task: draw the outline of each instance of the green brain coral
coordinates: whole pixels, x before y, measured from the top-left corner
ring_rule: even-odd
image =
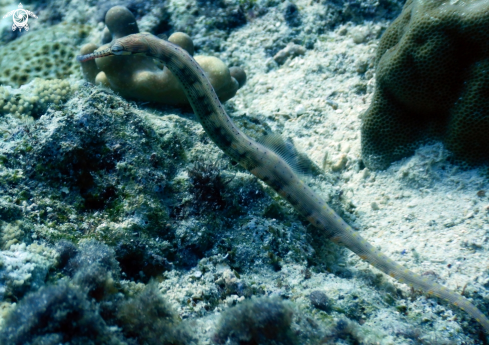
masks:
[[[489,163],[489,2],[485,0],[408,0],[401,14],[390,26],[381,39],[376,58],[376,88],[373,100],[363,119],[362,128],[362,155],[366,166],[372,169],[384,169],[394,161],[412,154],[416,147],[433,140],[441,140],[452,153],[454,160],[469,165]]]
[[[14,87],[18,87],[28,83],[32,80],[37,77],[45,79],[63,79],[72,74],[79,74],[79,66],[75,59],[75,54],[77,48],[88,34],[88,30],[86,26],[73,24],[61,23],[52,27],[36,31],[30,31],[24,34],[19,38],[8,43],[0,48],[0,85],[8,85]]]

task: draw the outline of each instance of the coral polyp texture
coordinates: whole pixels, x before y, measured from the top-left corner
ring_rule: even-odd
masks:
[[[19,89],[15,89],[9,86],[0,86],[0,115],[11,115],[20,118],[38,117],[44,113],[50,105],[60,104],[68,100],[76,86],[71,84],[66,80],[52,79],[54,80],[44,80],[36,77],[33,81]]]
[[[77,46],[83,43],[84,38],[88,35],[88,27],[83,25],[71,24],[64,22],[48,28],[26,33],[21,37],[6,44],[0,47],[0,85],[18,87],[28,83],[37,77],[45,79],[64,79],[73,74],[79,74],[78,68],[78,64],[74,58]]]
[[[137,100],[153,102],[171,105],[188,105],[186,97],[178,81],[167,68],[159,64],[151,58],[144,56],[110,56],[92,61],[82,62],[83,74],[86,80],[107,86],[124,97]],[[221,101],[225,101],[233,97],[239,88],[244,85],[246,78],[244,71],[240,68],[234,67],[230,69],[218,58],[209,56],[194,56],[196,60],[206,73]],[[136,20],[133,15],[127,8],[120,6],[115,6],[108,11],[105,18],[107,28],[104,34],[103,42],[107,42],[111,38],[115,39],[139,32]],[[193,55],[194,51],[193,43],[189,36],[183,33],[178,32],[169,36],[169,41],[180,46]],[[93,44],[87,44],[81,48],[81,54],[88,54],[97,50],[97,46]],[[101,46],[98,50],[106,49],[110,43]]]
[[[374,169],[384,169],[395,161],[412,154],[419,145],[440,139],[452,153],[454,161],[467,166],[485,164],[489,162],[489,58],[489,2],[484,0],[470,1],[432,1],[408,0],[401,14],[386,31],[381,39],[376,58],[376,90],[371,104],[364,117],[362,127],[362,157],[367,167]]]

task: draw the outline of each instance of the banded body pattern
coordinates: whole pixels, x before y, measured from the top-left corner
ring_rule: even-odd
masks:
[[[438,284],[410,271],[392,260],[371,245],[347,224],[310,188],[297,176],[285,161],[271,150],[250,138],[237,128],[223,108],[214,90],[197,62],[183,49],[169,42],[160,39],[150,34],[134,34],[116,40],[108,50],[79,57],[79,61],[87,61],[101,56],[143,54],[159,60],[175,75],[183,87],[190,103],[205,130],[219,148],[272,188],[287,201],[314,226],[322,230],[327,237],[337,243],[345,246],[370,264],[399,281],[422,291],[426,294],[442,298],[465,311],[479,322],[489,334],[489,319],[464,297]]]

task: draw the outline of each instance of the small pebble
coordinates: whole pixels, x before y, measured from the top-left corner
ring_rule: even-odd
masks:
[[[334,101],[330,100],[327,100],[326,103],[331,106],[334,110],[338,109],[338,103]]]
[[[364,42],[366,37],[366,36],[360,33],[355,33],[357,34],[353,35],[353,39],[354,43],[359,44]]]
[[[368,67],[368,63],[365,61],[358,61],[356,65],[356,69],[357,73],[362,74],[366,72]]]
[[[332,164],[332,169],[334,172],[338,172],[344,169],[346,165],[348,160],[346,155],[345,154],[341,154],[338,159],[336,163],[333,166]]]
[[[379,210],[379,207],[377,203],[376,202],[372,202],[371,205],[372,210]]]
[[[194,300],[202,300],[203,298],[203,294],[201,290],[196,291],[191,297]]]
[[[345,36],[348,32],[347,28],[345,27],[344,27],[339,30],[338,31],[338,35],[343,36]]]
[[[363,43],[366,41],[368,34],[368,30],[358,29],[352,33],[352,38],[354,43],[359,44]]]
[[[303,47],[299,45],[293,43],[289,43],[286,47],[278,52],[277,53],[273,58],[279,65],[283,64],[287,59],[287,58],[291,57],[292,58],[298,56],[303,55],[306,53],[306,49]]]
[[[320,310],[327,311],[330,309],[330,304],[331,304],[330,300],[326,295],[324,292],[316,290],[316,291],[311,292],[309,296],[311,303],[314,307]]]
[[[303,105],[299,105],[295,108],[294,112],[295,110],[296,115],[300,116],[301,115],[305,112],[305,107]]]

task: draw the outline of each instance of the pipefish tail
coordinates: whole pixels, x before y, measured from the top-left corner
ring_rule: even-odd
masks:
[[[310,188],[296,175],[286,161],[271,150],[244,134],[232,121],[223,108],[213,88],[199,65],[187,52],[178,46],[147,33],[131,35],[115,40],[107,50],[78,57],[81,62],[109,55],[126,55],[143,54],[159,60],[174,74],[181,84],[192,108],[204,129],[217,146],[233,159],[272,188],[287,201],[314,226],[322,230],[325,236],[331,240],[346,247],[378,269],[401,282],[420,290],[429,296],[433,295],[443,299],[465,311],[483,326],[485,333],[489,333],[489,319],[483,314],[466,298],[438,284],[410,271],[386,256],[370,244],[356,232],[342,219]]]

